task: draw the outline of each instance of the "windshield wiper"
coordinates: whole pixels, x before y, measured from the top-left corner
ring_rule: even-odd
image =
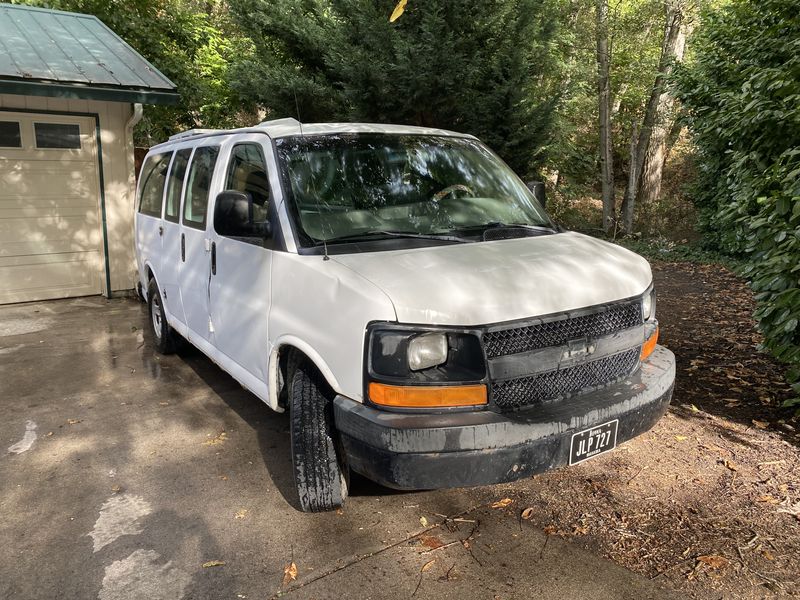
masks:
[[[494,221],[485,224],[466,227],[460,229],[469,231],[495,229],[523,229],[538,232],[545,234],[557,233],[560,231],[556,228],[545,225],[535,225],[519,223],[507,223]]]
[[[331,238],[329,239],[316,241],[315,245],[319,246],[325,243],[344,243],[354,241],[368,241],[374,239],[380,239],[380,237],[390,237],[416,239],[425,239],[439,241],[446,241],[462,243],[466,243],[475,241],[463,237],[446,234],[423,233],[403,231],[383,230],[373,230],[364,232]]]

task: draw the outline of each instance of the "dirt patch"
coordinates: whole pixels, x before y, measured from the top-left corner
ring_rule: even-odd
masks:
[[[627,567],[698,598],[748,598],[800,596],[800,468],[798,423],[779,404],[791,395],[778,364],[757,349],[761,340],[751,316],[754,305],[752,295],[743,280],[718,265],[657,263],[653,266],[658,294],[658,315],[662,330],[662,342],[677,354],[676,391],[670,411],[651,432],[620,447],[614,452],[584,464],[534,478],[531,485],[517,497],[517,507],[535,506],[532,519],[548,533],[573,539]]]

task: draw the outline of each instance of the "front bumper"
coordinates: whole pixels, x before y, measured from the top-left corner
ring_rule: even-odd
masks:
[[[507,482],[568,464],[572,434],[614,419],[619,419],[617,444],[648,431],[666,411],[672,396],[675,373],[675,359],[672,352],[660,345],[633,375],[611,386],[560,402],[510,414],[501,414],[489,411],[455,412],[432,414],[386,412],[338,395],[334,401],[334,417],[351,469],[385,486],[398,489],[429,489],[481,485]]]

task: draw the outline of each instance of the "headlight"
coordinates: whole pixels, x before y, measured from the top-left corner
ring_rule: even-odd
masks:
[[[447,334],[440,332],[433,332],[414,336],[408,343],[407,355],[408,365],[412,371],[418,371],[437,366],[446,362],[448,355],[448,343]]]
[[[655,290],[651,289],[643,298],[642,303],[643,320],[647,321],[655,318],[655,310],[656,306],[655,297]]]
[[[369,328],[367,352],[367,372],[372,380],[390,383],[442,383],[483,381],[486,374],[484,355],[478,336],[474,333],[467,331],[407,326],[390,323],[376,323]]]

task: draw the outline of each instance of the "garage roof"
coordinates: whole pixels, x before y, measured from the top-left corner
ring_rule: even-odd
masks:
[[[177,103],[178,97],[174,84],[95,16],[0,3],[0,93],[52,96],[114,101],[171,104]]]

